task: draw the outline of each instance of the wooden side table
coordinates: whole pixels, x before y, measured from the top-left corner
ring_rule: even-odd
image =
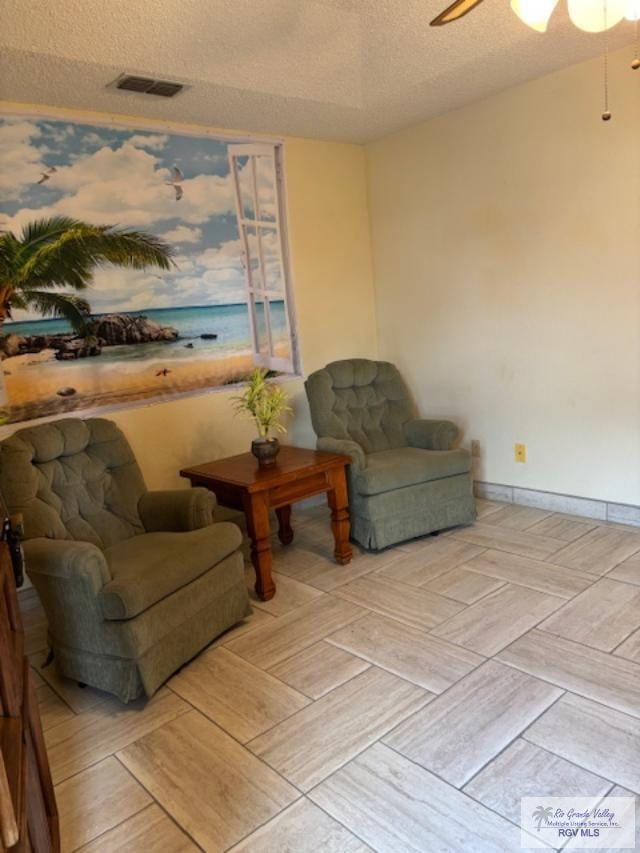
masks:
[[[274,466],[261,468],[250,452],[181,470],[180,475],[188,479],[192,486],[202,486],[214,492],[220,504],[244,511],[251,544],[251,555],[256,574],[255,590],[262,601],[272,598],[276,590],[272,577],[272,557],[270,537],[269,510],[275,509],[279,524],[278,537],[284,545],[292,542],[294,534],[291,524],[291,503],[325,492],[331,512],[331,525],[335,542],[335,560],[341,564],[347,564],[352,559],[352,551],[349,541],[350,528],[346,479],[346,466],[352,460],[347,456],[283,445]]]

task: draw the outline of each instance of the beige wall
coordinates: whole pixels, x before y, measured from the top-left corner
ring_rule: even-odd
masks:
[[[304,375],[337,357],[376,356],[376,333],[367,202],[365,154],[361,146],[289,138],[285,140],[285,163],[294,295]],[[251,424],[233,416],[229,400],[234,391],[217,390],[207,393],[108,413],[128,435],[151,488],[173,487],[182,484],[177,475],[179,467],[246,450],[254,434]],[[293,396],[294,420],[287,440],[298,445],[313,446],[316,440],[311,428],[302,380],[290,379],[285,386]],[[101,121],[110,118],[99,114],[49,110],[53,114],[75,116]],[[0,103],[2,107],[28,111],[29,106]],[[140,127],[154,127],[153,122],[140,119]],[[179,132],[181,126],[161,124]]]
[[[612,122],[601,122],[602,60],[577,65],[369,145],[370,196],[380,355],[398,363],[426,414],[451,416],[463,426],[465,443],[479,438],[483,450],[477,476],[488,481],[630,503],[640,503],[640,75],[629,70],[630,49],[611,56]],[[528,464],[514,463],[514,441],[528,444]]]

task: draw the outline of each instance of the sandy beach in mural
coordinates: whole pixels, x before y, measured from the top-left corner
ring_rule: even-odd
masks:
[[[5,385],[10,403],[10,421],[14,422],[100,406],[126,403],[225,385],[242,381],[255,366],[250,352],[217,359],[205,358],[184,359],[178,362],[172,360],[142,361],[134,365],[127,364],[95,366],[87,361],[62,364],[55,361],[53,349],[34,355],[23,355],[5,359],[2,364]],[[67,397],[61,396],[57,392],[70,388],[76,392]]]
[[[231,305],[152,310],[131,317],[155,322],[158,329],[166,329],[177,335],[175,340],[119,345],[103,346],[99,356],[65,360],[56,360],[56,350],[50,347],[4,358],[2,362],[3,377],[9,405],[9,421],[16,422],[104,406],[123,404],[154,398],[167,398],[173,395],[242,382],[256,365],[249,344],[249,327],[246,304]],[[5,331],[15,336],[22,335],[21,341],[55,340],[55,336],[70,331],[63,320],[46,320],[33,322],[5,324]],[[283,306],[276,302],[274,314],[275,353],[284,359],[289,355]]]

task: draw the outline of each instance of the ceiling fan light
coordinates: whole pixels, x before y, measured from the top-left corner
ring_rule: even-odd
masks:
[[[636,21],[640,20],[640,0],[627,0],[625,12],[625,18],[630,21]]]
[[[606,3],[601,0],[568,0],[568,9],[570,17],[575,26],[587,32],[601,32],[614,26],[622,20],[629,4],[629,0],[606,0]]]
[[[557,4],[558,0],[511,0],[511,8],[515,13],[526,25],[539,32],[545,32],[547,29],[548,22]]]

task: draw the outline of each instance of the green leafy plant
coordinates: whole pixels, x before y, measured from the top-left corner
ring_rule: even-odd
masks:
[[[34,221],[26,225],[19,236],[7,231],[0,231],[0,329],[15,308],[35,310],[45,317],[64,317],[78,334],[85,335],[90,314],[90,306],[86,299],[75,294],[86,290],[92,284],[94,268],[106,264],[141,269],[153,266],[163,269],[170,269],[173,250],[164,240],[144,232],[120,229],[112,226],[98,226],[65,217],[54,217]],[[60,292],[61,288],[73,292]]]
[[[237,414],[247,414],[255,421],[260,438],[268,439],[272,430],[285,434],[286,428],[279,422],[282,416],[292,411],[288,403],[289,397],[281,387],[268,379],[270,372],[266,369],[258,367],[252,371],[241,394],[231,398]]]

